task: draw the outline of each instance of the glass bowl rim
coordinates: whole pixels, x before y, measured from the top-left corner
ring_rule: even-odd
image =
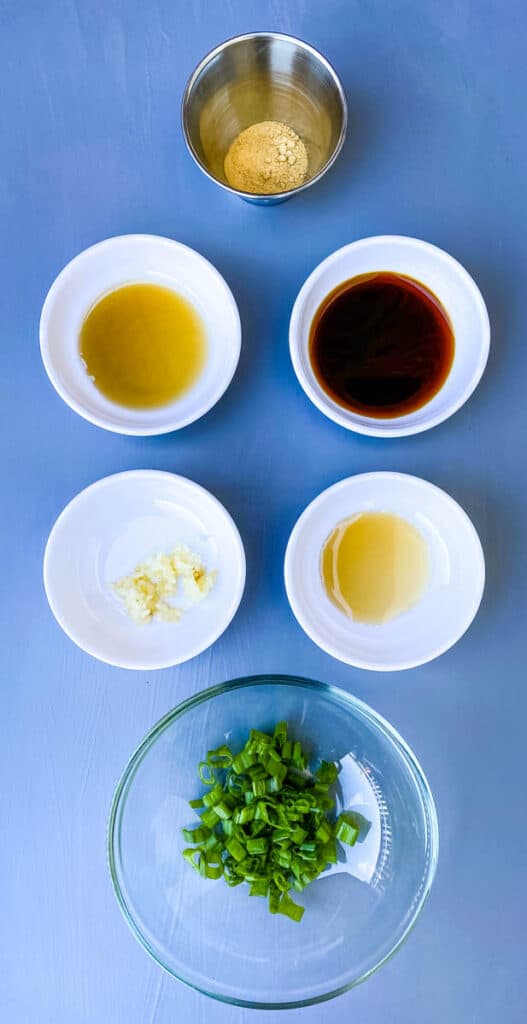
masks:
[[[403,945],[413,929],[429,896],[436,872],[439,848],[439,834],[437,812],[429,784],[418,760],[409,746],[392,725],[366,703],[341,688],[300,676],[263,673],[240,677],[203,689],[180,703],[150,728],[129,759],[117,785],[112,801],[107,831],[107,856],[112,885],[120,909],[131,931],[141,946],[158,965],[172,977],[195,991],[221,1002],[246,1008],[270,1010],[296,1009],[325,1002],[350,990],[369,978],[394,956]],[[125,806],[127,792],[144,758],[161,734],[176,720],[191,710],[221,694],[269,683],[276,685],[293,686],[318,692],[322,696],[347,706],[348,710],[357,711],[368,721],[376,726],[390,740],[407,763],[424,805],[429,828],[429,853],[427,871],[420,895],[407,926],[392,948],[373,966],[352,981],[335,989],[306,999],[283,1002],[262,1002],[228,996],[195,984],[179,974],[159,957],[136,923],[121,890],[117,867],[118,829],[121,809]]]

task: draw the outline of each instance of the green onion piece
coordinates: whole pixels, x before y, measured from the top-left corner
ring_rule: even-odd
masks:
[[[279,906],[282,894],[275,886],[271,881],[269,887],[268,904],[270,913],[274,914],[278,913]]]
[[[273,735],[274,739],[281,747],[287,738],[287,731],[288,727],[286,721],[279,721],[275,727]]]
[[[244,774],[250,768],[257,763],[257,755],[245,750],[232,759],[232,767],[234,772],[239,775]]]
[[[232,837],[226,844],[226,848],[234,859],[235,861],[239,862],[243,861],[246,855],[244,847],[242,845],[236,837]]]
[[[301,743],[297,741],[293,746],[293,762],[295,766],[300,770],[305,770],[307,763],[307,761],[303,752]]]
[[[288,880],[282,872],[278,870],[274,870],[272,874],[272,878],[273,882],[278,890],[282,892],[287,892],[290,887],[290,884]]]
[[[326,863],[327,864],[337,864],[338,860],[337,853],[336,839],[332,837],[324,846],[322,852],[322,856]]]
[[[249,805],[243,805],[234,812],[234,820],[236,824],[246,824],[254,820],[256,809],[253,803]]]
[[[206,877],[209,879],[216,880],[223,876],[223,865],[219,860],[217,864],[207,863],[206,868]]]
[[[268,895],[269,887],[269,883],[267,879],[262,879],[260,880],[256,880],[251,883],[249,893],[250,896],[256,896],[265,897]]]
[[[265,854],[268,846],[267,839],[263,837],[247,839],[247,849],[248,853],[252,855],[256,855]]]
[[[233,809],[228,802],[224,799],[216,803],[214,807],[215,813],[223,820],[227,819],[232,817]]]
[[[228,790],[233,796],[238,797],[244,793],[247,781],[243,776],[238,775],[232,771],[229,771],[226,780],[226,786]]]
[[[285,915],[296,922],[300,922],[303,916],[305,908],[300,905],[295,903],[286,893],[284,893],[278,905],[278,913]]]
[[[193,809],[199,809],[205,807],[204,802],[202,798],[197,798],[199,799],[194,799],[189,801],[189,806]]]
[[[222,853],[223,847],[220,838],[213,831],[208,838],[201,844],[201,849],[208,855],[212,853]]]
[[[275,856],[275,861],[281,868],[285,868],[289,869],[291,867],[292,857],[291,853],[289,849],[283,849],[279,847]]]
[[[183,828],[181,831],[186,841],[197,845],[202,843],[210,837],[211,833],[209,828],[201,825],[191,829]]]
[[[187,848],[182,851],[183,858],[196,870],[198,870],[198,864],[196,858],[200,856],[200,850],[193,848]]]
[[[223,787],[220,782],[216,782],[213,787],[209,792],[204,795],[203,800],[205,807],[212,807],[222,798],[223,794]]]
[[[358,838],[360,830],[356,822],[354,815],[350,812],[342,812],[337,821],[335,834],[336,839],[349,845],[353,846]]]
[[[198,766],[198,772],[200,779],[204,785],[214,785],[216,779],[214,770],[210,766],[207,761],[201,761]]]
[[[250,740],[254,742],[255,741],[260,744],[267,745],[273,743],[273,737],[266,733],[262,732],[258,730],[250,730]]]
[[[287,739],[282,745],[282,749],[281,751],[283,760],[288,761],[292,760],[293,752],[293,744],[291,740]]]
[[[207,762],[211,767],[222,768],[227,768],[232,764],[233,756],[230,750],[226,745],[223,745],[214,750],[209,750],[207,756]]]
[[[219,822],[220,818],[213,808],[209,808],[202,813],[201,819],[202,823],[211,829],[215,827]]]
[[[332,762],[328,762],[323,760],[315,773],[318,782],[330,786],[337,780],[338,772],[336,765]]]
[[[316,828],[315,835],[316,839],[323,844],[327,843],[331,837],[331,832],[328,822],[322,821],[317,829]]]
[[[280,761],[271,761],[271,759],[268,763],[268,769],[269,773],[273,778],[281,783],[284,781],[287,775],[287,766]]]

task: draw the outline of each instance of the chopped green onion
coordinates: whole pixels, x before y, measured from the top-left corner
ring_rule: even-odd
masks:
[[[256,838],[247,840],[247,851],[252,855],[259,855],[267,853],[267,845],[268,847],[267,839],[263,837]]]
[[[296,768],[300,770],[304,770],[307,765],[307,761],[302,749],[301,743],[297,741],[293,746],[293,762]]]
[[[245,849],[236,837],[232,837],[226,844],[226,848],[235,861],[242,862],[245,858]]]
[[[286,916],[298,923],[305,909],[291,899],[290,890],[300,892],[338,859],[337,842],[341,841],[353,847],[366,820],[350,811],[341,813],[335,824],[327,816],[336,804],[329,791],[338,777],[338,766],[332,762],[322,760],[314,773],[308,770],[308,759],[301,743],[288,737],[288,724],[281,720],[271,734],[255,729],[251,731],[243,749],[234,754],[226,744],[208,751],[206,760],[199,762],[198,771],[200,779],[210,789],[201,797],[188,802],[201,818],[200,824],[193,828],[182,829],[184,840],[193,846],[182,851],[185,859],[202,878],[216,880],[222,877],[230,887],[246,882],[251,896],[267,897],[269,912]]]
[[[265,878],[251,882],[250,886],[249,895],[254,896],[267,897],[269,888],[269,881]]]
[[[328,786],[334,784],[337,778],[338,772],[336,765],[332,762],[328,762],[323,760],[315,773],[318,782]]]
[[[304,907],[296,903],[289,897],[287,893],[284,893],[278,905],[278,913],[282,914],[290,918],[296,922],[300,922],[304,913]]]
[[[188,843],[201,844],[210,837],[211,833],[209,828],[201,825],[191,829],[187,829],[183,828],[182,831],[183,836]]]
[[[257,763],[257,755],[245,750],[240,753],[233,759],[232,764],[233,771],[237,774],[240,775],[248,771],[248,769]]]
[[[201,818],[202,823],[211,829],[217,825],[220,820],[219,816],[213,808],[209,808],[204,811]]]
[[[233,756],[230,750],[225,744],[216,749],[208,751],[207,762],[211,767],[222,768],[227,768],[232,764]]]
[[[357,840],[360,830],[353,814],[344,812],[339,817],[337,821],[335,834],[336,839],[349,845],[353,846]]]
[[[223,866],[220,860],[217,864],[212,864],[209,862],[206,869],[206,878],[216,880],[223,876]]]
[[[205,794],[203,798],[203,802],[206,807],[212,807],[222,798],[223,794],[223,787],[220,782],[217,782],[209,792]]]
[[[215,774],[213,770],[206,760],[199,763],[198,772],[200,779],[204,785],[213,785],[215,782]]]
[[[273,735],[277,743],[282,747],[287,738],[287,728],[288,730],[287,722],[281,720],[275,727]]]
[[[214,807],[214,812],[218,815],[220,819],[224,820],[232,817],[233,811],[232,807],[225,799],[219,801]]]
[[[268,903],[270,914],[277,914],[278,912],[280,901],[282,895],[278,889],[271,883],[269,886],[269,903]]]

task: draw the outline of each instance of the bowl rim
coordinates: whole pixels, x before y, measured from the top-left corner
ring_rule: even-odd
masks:
[[[42,566],[42,580],[49,607],[57,623],[66,635],[78,648],[97,660],[114,668],[146,672],[165,670],[186,663],[213,646],[233,622],[242,601],[246,582],[246,558],[244,546],[239,530],[230,512],[214,494],[202,485],[188,477],[168,471],[149,468],[127,470],[104,476],[88,485],[72,497],[62,509],[54,520],[45,545]],[[167,482],[192,489],[212,504],[225,519],[237,548],[241,571],[240,584],[231,601],[226,619],[210,633],[205,643],[199,642],[182,658],[175,660],[172,655],[167,658],[139,664],[134,657],[119,660],[102,653],[96,645],[85,641],[78,630],[65,623],[61,608],[55,598],[55,586],[50,578],[50,559],[60,531],[62,524],[88,496],[101,490],[120,480],[152,481]]]
[[[341,152],[346,137],[348,122],[348,109],[345,91],[338,73],[325,55],[308,42],[291,34],[269,31],[255,31],[230,37],[218,44],[202,58],[188,77],[183,93],[181,104],[181,123],[183,134],[188,150],[202,172],[213,182],[224,190],[245,200],[270,205],[286,199],[303,191],[320,180],[333,165]],[[237,189],[213,175],[202,161],[193,144],[188,129],[188,111],[191,92],[199,77],[208,64],[226,48],[239,42],[257,38],[274,39],[293,43],[305,50],[322,64],[330,74],[338,93],[342,112],[342,122],[338,140],[331,154],[326,162],[316,175],[294,188],[280,192],[268,194],[249,192]]]
[[[86,421],[109,432],[127,436],[159,436],[177,431],[202,418],[219,402],[231,384],[237,369],[241,352],[242,330],[240,315],[236,300],[230,286],[215,265],[196,249],[174,238],[145,232],[133,232],[106,237],[77,253],[63,266],[49,287],[42,306],[39,323],[39,340],[41,359],[48,378],[56,392],[69,408]],[[222,382],[221,390],[211,391],[208,399],[202,403],[198,411],[185,417],[177,416],[173,402],[159,409],[166,409],[167,419],[163,426],[140,427],[133,424],[119,425],[107,415],[89,410],[71,394],[69,388],[63,385],[60,374],[56,372],[55,361],[51,354],[48,335],[48,321],[64,280],[75,265],[88,261],[101,249],[124,243],[133,245],[151,242],[170,248],[177,248],[182,254],[189,253],[196,257],[210,274],[215,277],[224,290],[225,300],[233,315],[235,327],[231,342],[233,355],[229,373]]]
[[[107,861],[114,893],[123,917],[138,942],[157,964],[170,975],[190,988],[223,1003],[254,1009],[282,1010],[300,1008],[328,1001],[350,990],[369,978],[394,956],[404,944],[411,933],[428,899],[436,873],[439,850],[439,827],[434,799],[426,776],[415,754],[398,732],[385,718],[363,701],[339,687],[305,677],[262,673],[233,679],[202,690],[181,702],[153,725],[140,742],[129,759],[116,787],[111,805],[107,829]],[[159,957],[135,921],[120,886],[117,864],[120,860],[115,850],[119,848],[118,826],[121,808],[125,806],[127,792],[141,763],[160,735],[176,720],[192,709],[224,693],[270,683],[274,685],[293,686],[314,691],[361,714],[381,730],[396,747],[408,766],[421,797],[427,818],[429,848],[427,870],[420,895],[414,906],[411,918],[402,934],[389,952],[376,964],[353,981],[328,992],[306,999],[283,1002],[261,1002],[227,996],[193,983],[178,974]]]
[[[362,237],[339,247],[317,264],[305,280],[298,293],[292,309],[289,327],[289,346],[291,362],[298,381],[307,397],[329,419],[348,430],[364,435],[388,439],[413,435],[424,432],[447,420],[465,404],[477,388],[487,365],[490,347],[490,321],[485,301],[479,288],[469,271],[454,257],[444,249],[428,241],[407,235],[384,234]],[[473,298],[481,316],[482,332],[479,348],[470,380],[458,397],[447,402],[442,410],[433,415],[426,416],[419,422],[411,422],[398,426],[398,417],[387,419],[369,417],[366,423],[360,422],[364,418],[333,401],[325,392],[321,395],[315,390],[311,378],[304,370],[300,357],[301,344],[300,317],[309,292],[325,270],[336,264],[350,250],[368,246],[378,247],[386,244],[395,244],[408,249],[425,250],[440,262],[446,263],[456,274]],[[448,386],[448,375],[439,393]],[[417,411],[421,413],[426,410],[426,404]],[[457,356],[454,348],[454,362]]]

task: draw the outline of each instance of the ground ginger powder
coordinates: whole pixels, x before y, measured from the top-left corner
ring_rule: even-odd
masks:
[[[294,130],[281,122],[273,121],[262,121],[243,130],[232,143],[225,158],[224,167],[226,177],[229,184],[238,190],[258,194],[271,194],[287,191],[295,188],[302,184],[307,175],[308,159],[306,147]]]

